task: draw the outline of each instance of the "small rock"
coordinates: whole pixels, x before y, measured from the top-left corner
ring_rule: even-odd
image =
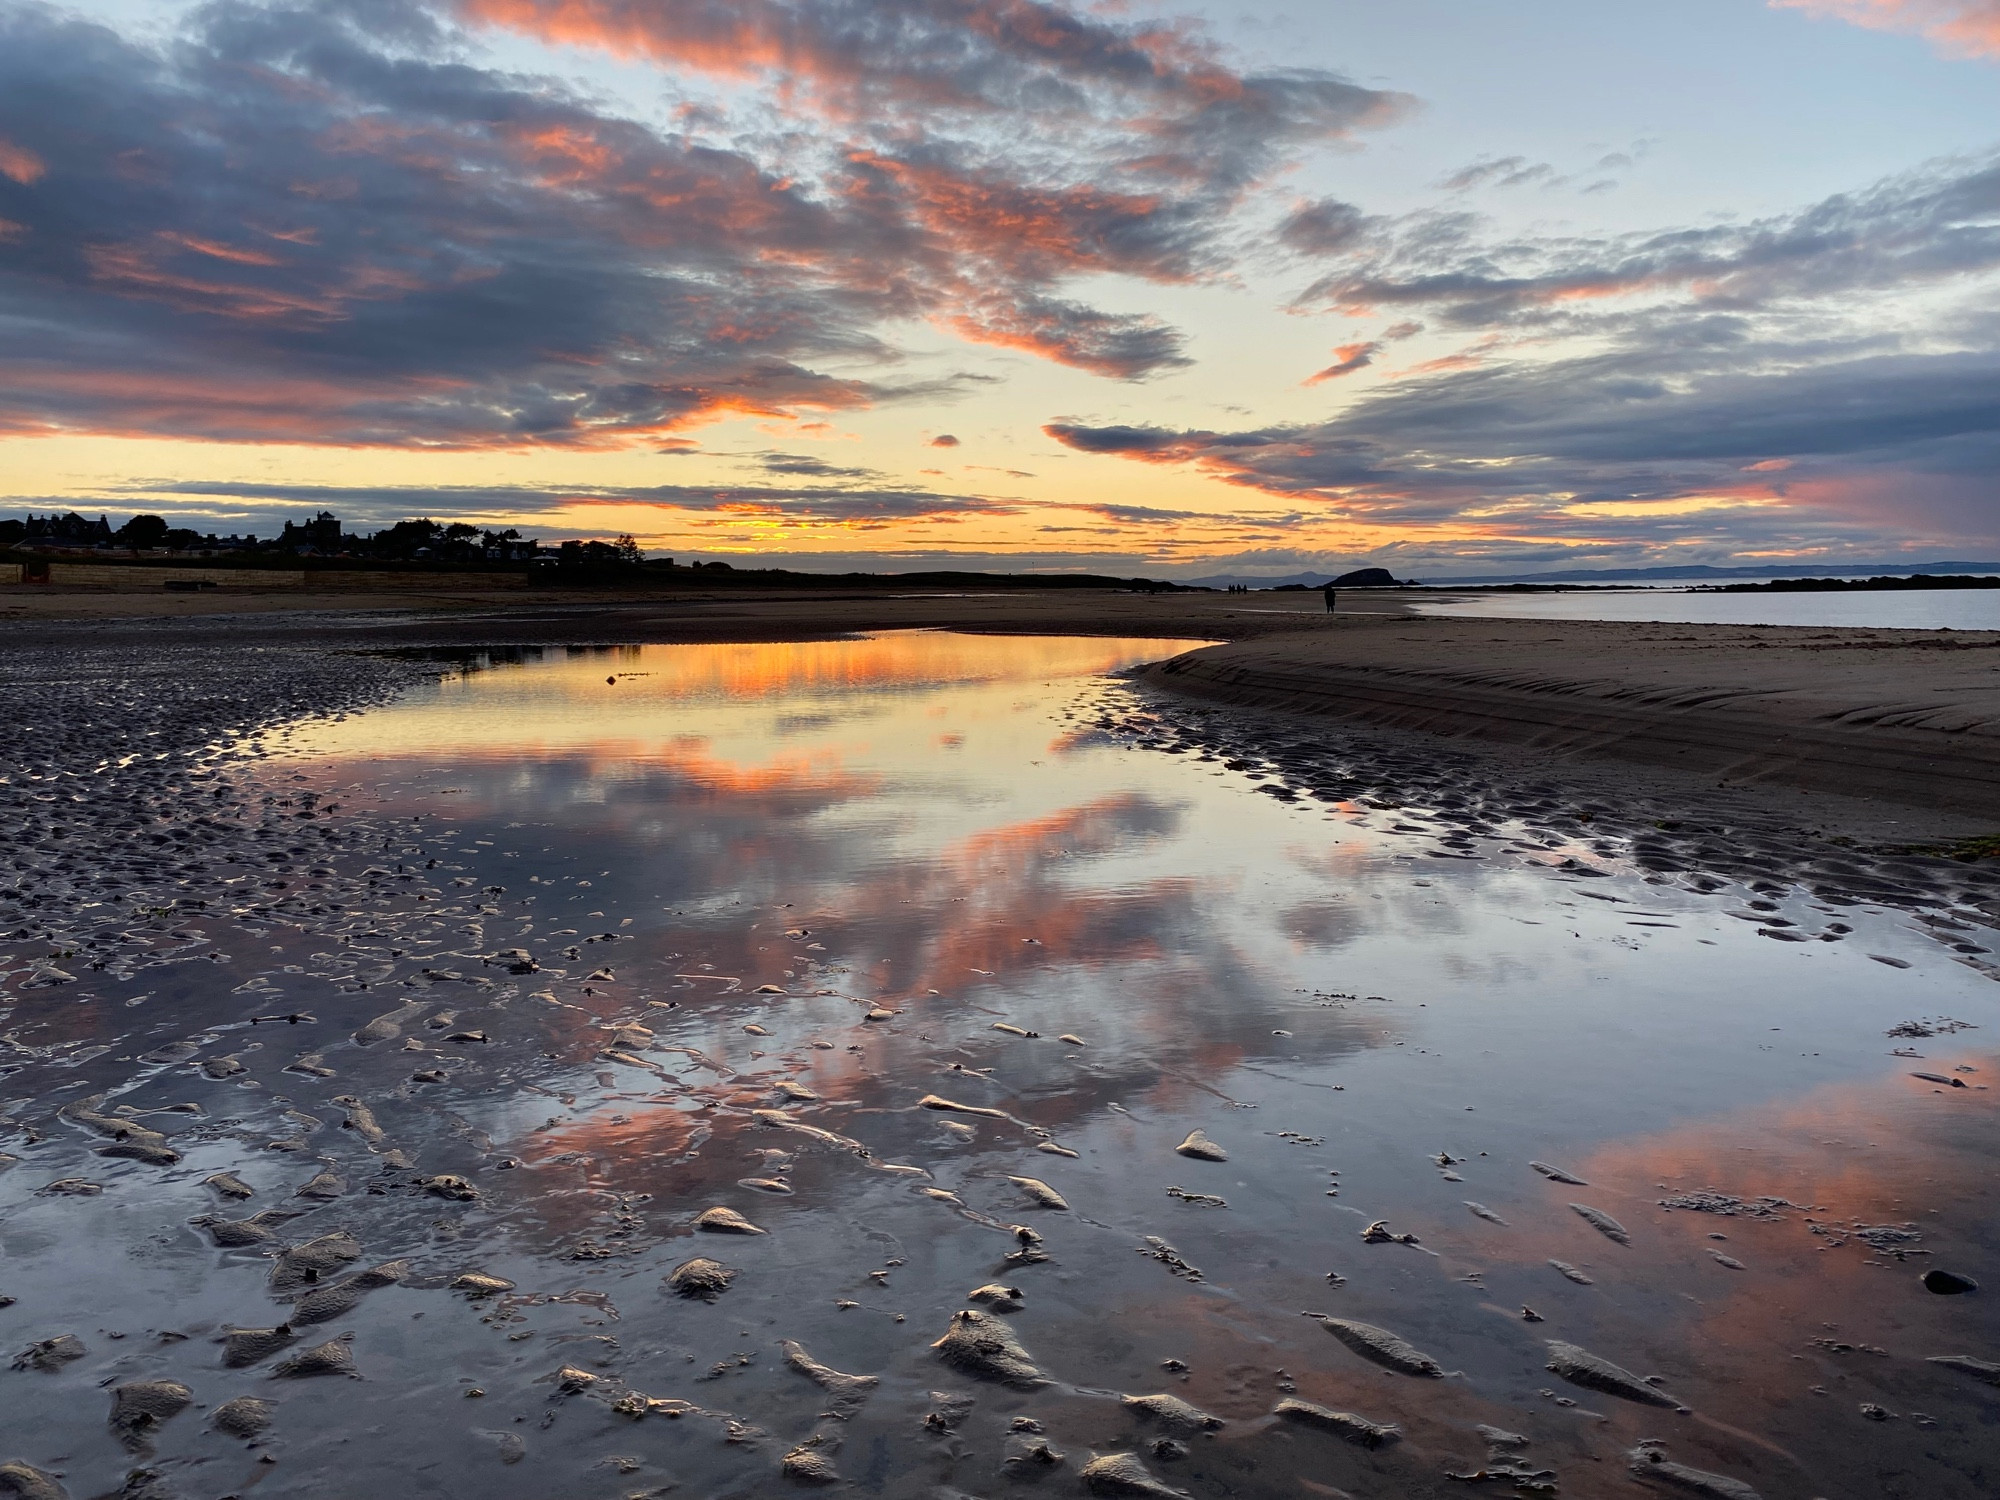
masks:
[[[713,1302],[728,1289],[738,1274],[737,1270],[705,1257],[695,1257],[676,1266],[665,1278],[666,1285],[680,1297]]]
[[[1187,1136],[1175,1149],[1176,1153],[1187,1157],[1215,1162],[1222,1162],[1228,1159],[1227,1152],[1219,1145],[1206,1136],[1203,1131],[1197,1129],[1190,1132]]]
[[[718,1206],[706,1210],[695,1219],[694,1228],[707,1232],[746,1235],[760,1235],[767,1232],[756,1226],[732,1209]]]
[[[513,1290],[516,1284],[510,1280],[479,1271],[470,1271],[461,1274],[450,1283],[451,1289],[463,1291],[475,1299]]]

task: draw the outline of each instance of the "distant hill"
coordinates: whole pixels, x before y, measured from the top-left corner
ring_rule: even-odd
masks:
[[[1848,577],[1893,574],[1967,574],[2000,573],[2000,562],[1949,560],[1918,563],[1874,561],[1839,565],[1724,567],[1693,565],[1656,568],[1573,570],[1444,576],[1425,574],[1420,581],[1424,586],[1453,586],[1522,583],[1565,584],[1605,584],[1686,581],[1715,581],[1739,578]],[[1270,576],[1242,574],[1218,574],[1177,581],[1197,587],[1222,588],[1239,585],[1259,589],[1290,587],[1321,588],[1336,575],[1325,572]]]
[[[1606,584],[1622,582],[1700,581],[1734,578],[1784,578],[1898,575],[2000,573],[2000,562],[1951,560],[1919,563],[1873,561],[1841,565],[1716,567],[1699,565],[1642,569],[1569,570],[1549,572],[1438,576],[1425,576],[1423,583],[1434,586],[1524,583],[1585,583]]]

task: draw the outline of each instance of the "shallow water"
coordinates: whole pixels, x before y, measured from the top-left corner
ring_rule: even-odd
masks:
[[[1451,617],[1504,618],[1834,627],[1977,630],[2000,630],[2000,590],[1937,589],[1885,592],[1825,592],[1771,594],[1720,594],[1681,592],[1662,587],[1547,594],[1484,594],[1451,599],[1412,601],[1417,613]]]
[[[1993,984],[1905,911],[1817,903],[1803,892],[1650,882],[1607,841],[1563,843],[1496,809],[1296,799],[1258,763],[1208,758],[1110,672],[1193,644],[904,634],[843,642],[572,651],[485,663],[383,709],[268,735],[248,790],[348,843],[309,868],[309,835],[229,909],[167,913],[88,964],[89,935],[6,974],[0,1192],[0,1324],[11,1349],[74,1333],[88,1352],[57,1370],[0,1371],[0,1450],[98,1495],[143,1464],[164,1494],[746,1495],[781,1493],[821,1459],[855,1489],[892,1496],[1074,1494],[1092,1454],[1134,1453],[1161,1483],[1196,1496],[1459,1494],[1489,1456],[1479,1423],[1525,1436],[1514,1465],[1571,1496],[1646,1492],[1626,1469],[1636,1444],[1777,1497],[1991,1494],[2000,1442],[2000,1390],[1928,1356],[2000,1357]],[[270,1282],[273,1250],[344,1229],[361,1243],[349,1271],[407,1259],[408,1269],[258,1363],[225,1369],[220,1334],[301,1315]],[[1011,1329],[1052,1384],[1022,1391],[943,1364],[930,1347],[965,1308]],[[1659,1381],[1682,1411],[1568,1383],[1546,1368],[1554,1338]],[[122,1444],[106,1426],[110,1384],[178,1379],[199,1404]],[[1303,1312],[1387,1327],[1452,1373],[1423,1379],[1370,1365]],[[1372,1449],[1269,1415],[1286,1395],[1401,1426],[1402,1441]],[[93,1155],[117,1109],[140,1113],[183,1157],[167,1167]],[[345,1334],[361,1379],[273,1377],[280,1359]],[[277,1403],[261,1446],[210,1431],[213,1408],[248,1393]],[[661,1278],[697,1254],[738,1271],[713,1304],[670,1295]],[[219,1249],[198,1222],[297,1211],[265,1244]],[[1178,1432],[1118,1397],[1172,1392],[1225,1425]],[[876,1385],[842,1396],[788,1363],[782,1340]],[[1933,1297],[1918,1278],[1939,1265],[1986,1281],[1983,1293]],[[694,1218],[719,1205],[769,1232],[703,1234]],[[516,1284],[482,1299],[449,1285],[474,1269]],[[1194,1128],[1227,1151],[1220,1163],[1175,1154]],[[1022,1294],[1005,1314],[965,1294],[995,1281]],[[224,1170],[256,1189],[237,1204],[201,1184]],[[335,1196],[291,1196],[325,1170]],[[930,1095],[992,1114],[921,1108]]]

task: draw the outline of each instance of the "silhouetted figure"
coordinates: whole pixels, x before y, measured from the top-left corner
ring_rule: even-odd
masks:
[[[1323,590],[1326,609],[1330,615],[1336,611],[1336,591],[1330,582]]]

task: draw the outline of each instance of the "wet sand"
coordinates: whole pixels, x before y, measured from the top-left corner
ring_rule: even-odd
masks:
[[[0,893],[0,1224],[8,1459],[58,1477],[71,1495],[327,1494],[332,1474],[420,1495],[766,1495],[833,1482],[888,1496],[1630,1494],[1979,1496],[1991,1458],[1992,1293],[1944,1299],[1916,1281],[1934,1266],[1994,1281],[1990,957],[1996,884],[1981,865],[1864,852],[1762,808],[1759,788],[1690,803],[1417,733],[1196,701],[1140,680],[1068,676],[1147,658],[1147,643],[989,642],[991,661],[937,636],[669,656],[613,644],[628,623],[554,604],[511,627],[566,642],[506,648],[496,614],[83,625],[6,655],[13,716],[0,809],[15,832]],[[680,631],[744,631],[726,605],[687,605]],[[1038,617],[1016,600],[976,602],[988,630]],[[1154,600],[1067,602],[1103,624]],[[768,627],[824,636],[806,600]]]
[[[1148,680],[1206,700],[1413,730],[1584,761],[1606,759],[1727,787],[1767,786],[1910,808],[1908,815],[1884,814],[1919,835],[1980,834],[2000,825],[2000,633],[1376,617],[1304,634],[1226,644],[1159,665]],[[1823,815],[1848,821],[1855,809]]]
[[[1452,619],[1412,615],[1410,594],[1350,591],[1330,618],[1316,593],[1155,595],[1087,590],[994,592],[673,593],[520,589],[497,601],[490,592],[302,595],[296,591],[179,595],[23,588],[0,591],[0,643],[31,652],[80,645],[227,648],[230,644],[341,651],[485,649],[519,644],[821,639],[859,631],[920,628],[1020,634],[1194,637],[1219,643],[1155,668],[1152,683],[1196,699],[1400,731],[1489,749],[1505,763],[1574,778],[1581,785],[1762,812],[1869,843],[1914,843],[1984,836],[2000,828],[2000,633]]]

